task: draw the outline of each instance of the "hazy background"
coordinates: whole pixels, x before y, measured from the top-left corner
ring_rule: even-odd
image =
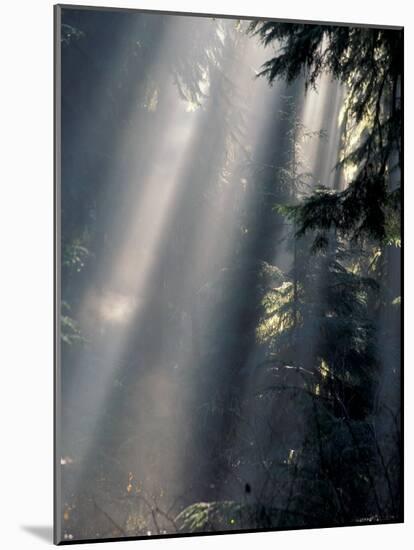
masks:
[[[5,438],[13,441],[12,449],[4,452],[3,484],[4,492],[2,512],[9,526],[4,536],[11,548],[18,544],[45,545],[44,541],[21,529],[20,525],[50,525],[52,512],[51,489],[52,448],[51,430],[52,385],[50,376],[52,361],[51,333],[52,321],[52,221],[49,214],[51,206],[52,124],[52,96],[51,1],[43,0],[37,3],[27,2],[7,5],[5,15],[8,21],[1,38],[2,42],[13,55],[4,56],[5,70],[11,77],[2,88],[4,122],[9,144],[2,168],[5,181],[16,181],[16,185],[6,186],[5,205],[15,205],[25,223],[15,224],[15,208],[5,208],[2,221],[4,254],[13,260],[5,264],[4,293],[8,336],[5,340],[2,354],[5,363],[23,365],[26,383],[22,386],[22,369],[5,369],[5,381],[9,389],[2,400],[3,419],[13,410],[13,422],[3,422]],[[339,4],[330,6],[317,1],[311,4],[299,3],[294,6],[278,6],[278,13],[269,13],[269,7],[259,1],[255,6],[255,14],[340,20],[347,19],[381,23],[386,21],[398,24],[404,17],[404,6],[397,1],[391,14],[388,3],[378,2],[374,11],[358,2],[349,2],[344,12]],[[403,540],[410,525],[409,502],[407,508],[408,526],[394,525],[325,531],[322,539],[319,531],[306,531],[306,543],[310,548],[331,546],[334,538],[338,548],[347,547],[358,539],[359,544],[366,537],[379,548],[387,547],[396,536]],[[172,546],[211,544],[250,543],[250,536],[226,538],[178,539],[167,542]],[[274,543],[274,538],[295,547],[301,543],[302,532],[253,535],[265,546]],[[225,2],[197,6],[205,11],[233,11]],[[25,337],[26,345],[21,346],[21,321],[25,317],[31,328]],[[144,7],[169,9],[171,4],[163,2],[141,3]],[[15,489],[22,482],[31,487],[30,492],[23,494]],[[37,266],[31,271],[31,286],[27,284],[27,263]],[[177,9],[195,9],[184,2],[177,2]],[[249,8],[241,2],[238,11],[249,14]],[[32,36],[36,36],[28,46],[21,36]],[[33,186],[34,170],[42,184]],[[410,74],[406,74],[408,94],[411,86]],[[26,162],[21,162],[22,146],[26,152]],[[409,30],[410,22],[408,14],[404,20]],[[9,227],[13,227],[13,239],[9,238]],[[123,5],[136,6],[136,2],[123,2]],[[166,541],[150,541],[152,545],[162,544]],[[406,416],[409,420],[410,406],[408,402]],[[411,107],[407,103],[406,110],[409,116]],[[406,379],[409,383],[410,372],[406,371]],[[408,39],[407,53],[412,47]],[[25,435],[16,439],[16,432]],[[27,200],[22,202],[22,190]],[[408,453],[410,440],[408,433],[407,448]],[[26,93],[30,87],[30,101]],[[406,481],[410,483],[410,470]],[[20,118],[14,117],[17,109]],[[408,222],[407,233],[412,228]],[[37,449],[32,454],[27,449]],[[40,368],[33,368],[34,361]],[[20,254],[24,247],[26,254]]]

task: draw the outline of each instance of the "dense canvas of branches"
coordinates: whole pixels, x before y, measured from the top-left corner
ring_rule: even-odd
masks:
[[[60,12],[61,84],[61,264],[60,373],[58,390],[58,539],[62,541],[150,535],[312,527],[402,521],[401,462],[401,171],[403,37],[401,30],[211,18],[65,8]]]

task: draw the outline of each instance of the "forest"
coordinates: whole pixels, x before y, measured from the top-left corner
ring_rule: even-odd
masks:
[[[224,18],[61,7],[58,18],[59,188],[59,326],[56,441],[57,527],[60,541],[239,531],[291,529],[403,521],[402,462],[401,260],[403,29]]]

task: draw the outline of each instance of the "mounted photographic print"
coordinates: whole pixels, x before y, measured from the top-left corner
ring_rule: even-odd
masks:
[[[403,28],[146,11],[61,5],[55,7],[55,365],[55,540],[57,544],[144,538],[403,522],[401,277],[403,44]]]

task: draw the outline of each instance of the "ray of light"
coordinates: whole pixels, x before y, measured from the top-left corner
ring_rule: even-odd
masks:
[[[248,106],[242,136],[231,135],[231,131],[243,116],[233,103],[220,108],[220,114],[229,116],[221,124],[211,120],[215,110],[207,103],[221,75],[215,74],[204,88],[207,98],[201,107],[180,99],[170,74],[166,82],[164,58],[170,55],[172,47],[179,42],[181,52],[192,47],[184,22],[177,19],[171,22],[147,72],[155,82],[164,80],[162,93],[156,88],[148,103],[148,110],[154,114],[154,128],[143,123],[142,106],[131,105],[128,120],[114,154],[121,166],[125,162],[119,201],[114,201],[114,210],[106,225],[116,245],[102,263],[103,273],[96,273],[87,286],[78,315],[92,341],[85,350],[77,368],[65,390],[67,408],[76,411],[76,417],[69,422],[69,437],[77,441],[76,458],[83,468],[75,483],[75,492],[82,492],[82,485],[93,464],[101,459],[93,456],[100,439],[109,431],[108,422],[112,421],[120,431],[126,430],[131,418],[108,418],[116,404],[115,384],[122,385],[127,366],[126,352],[145,327],[150,317],[148,312],[158,295],[162,302],[163,287],[168,281],[178,289],[180,303],[188,306],[197,290],[192,287],[192,280],[204,282],[203,276],[214,272],[213,266],[222,266],[233,257],[240,211],[256,208],[261,191],[253,176],[249,179],[240,166],[253,160],[252,151],[268,139],[265,129],[276,124],[266,118],[282,108],[282,86],[269,88],[264,80],[254,80],[252,68],[257,67],[266,59],[266,52],[253,41],[245,37],[240,40],[238,56],[228,56],[225,74],[241,94],[241,102]],[[190,412],[186,405],[192,391],[191,383],[194,355],[183,350],[175,357],[176,365],[168,364],[166,337],[154,333],[150,336],[152,347],[159,347],[160,351],[145,370],[145,354],[136,358],[136,399],[124,407],[136,420],[137,428],[133,443],[126,442],[128,456],[119,469],[135,464],[138,476],[145,478],[151,492],[156,488],[155,477],[161,473],[174,481],[177,496],[182,491],[186,465],[182,455],[189,452],[183,442],[183,427]],[[341,91],[324,76],[316,92],[309,92],[301,112],[302,123],[314,132],[322,129],[329,101],[333,112],[338,111],[341,100]],[[311,141],[304,143],[303,151],[310,168],[322,182],[333,181],[331,171],[336,161],[339,138],[336,115],[331,117],[327,146]],[[164,259],[169,257],[168,248],[173,229],[183,215],[193,233],[178,272],[183,281],[159,276]],[[206,168],[198,170],[197,147],[204,143],[202,134],[212,127],[218,132],[210,154],[212,159],[220,158],[212,154],[220,147],[228,152],[219,159],[220,169],[212,172],[218,179],[210,188],[207,183],[211,177]],[[150,432],[161,424],[171,443],[169,447],[157,446],[156,435],[149,436],[142,427],[148,420]],[[197,205],[195,214],[184,214],[195,206],[186,199],[197,185],[201,190],[204,184],[206,188],[202,205]],[[293,259],[283,246],[278,246],[271,262],[276,266],[289,263]],[[141,154],[143,126],[148,132],[148,141],[156,146],[144,148],[146,155]],[[233,22],[220,28],[220,38],[225,42]],[[143,97],[140,82],[131,81],[130,86],[136,89],[137,97]],[[72,465],[73,457],[63,457],[63,468]],[[183,329],[185,343],[195,335]],[[134,159],[123,157],[135,149],[137,153]],[[198,40],[207,42],[207,33],[201,32]],[[115,169],[106,176],[108,180],[118,176]],[[206,196],[210,190],[214,205],[209,204]],[[187,309],[178,323],[186,324]],[[199,322],[205,322],[206,313],[201,312]],[[277,236],[282,238],[287,231],[283,230]],[[319,165],[321,155],[327,158]],[[256,350],[250,352],[253,360]],[[144,369],[137,368],[143,362]]]
[[[111,388],[119,371],[122,352],[127,335],[128,323],[137,317],[137,310],[145,301],[145,289],[150,279],[158,241],[162,232],[174,194],[179,184],[187,148],[198,117],[197,113],[187,113],[184,105],[176,104],[168,118],[163,119],[164,131],[159,137],[156,150],[148,161],[144,171],[140,165],[133,166],[129,171],[138,182],[134,196],[129,196],[127,200],[136,205],[129,220],[122,219],[115,222],[116,231],[128,237],[110,262],[111,268],[97,286],[97,280],[92,280],[86,292],[78,316],[91,334],[103,333],[103,338],[93,341],[85,351],[69,387],[65,387],[66,408],[77,412],[72,430],[80,430],[87,434],[81,449],[76,450],[81,462],[93,453],[94,439],[93,435],[98,430]],[[139,110],[135,110],[135,119],[128,127],[124,138],[118,146],[121,153],[130,143],[134,138],[134,134],[140,126]],[[170,84],[168,94],[175,97],[177,93]],[[162,73],[162,66],[158,67],[155,59],[155,70]],[[168,29],[171,36],[177,29]],[[158,52],[158,57],[162,56],[162,47]],[[93,357],[97,357],[98,363],[94,364]],[[144,172],[145,180],[139,181]]]
[[[321,184],[334,189],[337,184],[337,173],[335,166],[339,159],[339,151],[341,135],[341,128],[338,120],[343,98],[343,90],[340,84],[324,74],[317,84],[317,89],[308,91],[302,104],[295,99],[302,129],[298,134],[301,160],[303,164],[297,171],[312,173],[308,188],[300,191],[308,194]],[[254,449],[257,454],[258,466],[256,472],[246,469],[242,464],[226,479],[236,493],[245,499],[244,488],[246,483],[253,487],[259,499],[264,498],[269,479],[264,473],[268,467],[265,458],[272,455],[275,442],[273,437],[269,438],[269,418],[284,423],[291,403],[290,398],[280,394],[273,397],[274,407],[270,411],[267,407],[266,400],[247,399],[243,412],[243,420],[237,427],[239,441],[245,441],[247,455]],[[273,258],[273,265],[278,266],[288,265],[287,271],[292,271],[294,264],[293,248],[286,248],[285,243],[291,243],[293,226],[287,222],[279,235],[279,244],[276,248]],[[257,370],[260,355],[252,350],[252,357],[256,364],[252,366],[246,387],[251,397],[257,391],[275,383],[270,369]],[[298,436],[301,429],[301,436],[304,445],[308,431],[305,419],[291,419]],[[326,133],[324,138],[301,139],[301,132],[322,132]],[[313,328],[314,340],[318,340],[318,328],[316,323]],[[306,354],[313,354],[312,350],[307,349]],[[284,376],[283,367],[279,375]],[[296,379],[292,384],[301,383]],[[291,453],[298,452],[292,448]],[[287,455],[284,460],[290,460]]]
[[[122,245],[110,262],[112,266],[98,289],[92,280],[79,315],[81,319],[104,332],[104,340],[99,341],[105,360],[98,367],[89,365],[92,355],[90,348],[85,354],[83,369],[79,369],[77,378],[72,385],[72,393],[68,395],[68,403],[78,411],[86,403],[87,433],[92,434],[96,431],[119,369],[119,363],[127,337],[129,323],[133,320],[135,324],[140,322],[140,307],[144,311],[147,290],[151,280],[153,268],[168,220],[176,196],[180,196],[180,188],[190,145],[202,117],[200,111],[188,112],[184,104],[175,105],[170,114],[163,122],[163,133],[160,137],[156,151],[147,161],[145,181],[140,184],[135,195],[128,194],[127,200],[132,205],[130,219],[121,219],[120,232],[126,237],[120,240]],[[214,246],[220,236],[231,235],[235,220],[226,209],[233,191],[224,194],[222,206],[221,227],[217,224],[208,241],[208,221],[204,218],[193,252],[192,262],[209,261],[214,253]],[[162,399],[164,409],[171,410],[178,395],[164,389],[163,378],[156,375],[148,389],[155,399]],[[93,454],[94,438],[84,442],[81,454],[83,459]],[[242,89],[252,78],[251,72],[246,72],[243,79],[237,78],[237,86]],[[143,167],[138,164],[128,170],[132,178],[139,178]],[[129,141],[135,138],[131,129],[120,145],[120,150],[131,145]],[[129,128],[139,127],[139,119],[130,124]],[[235,162],[234,158],[226,163],[228,171]],[[173,96],[175,91],[172,87],[169,93]],[[229,238],[226,248],[231,247]]]

